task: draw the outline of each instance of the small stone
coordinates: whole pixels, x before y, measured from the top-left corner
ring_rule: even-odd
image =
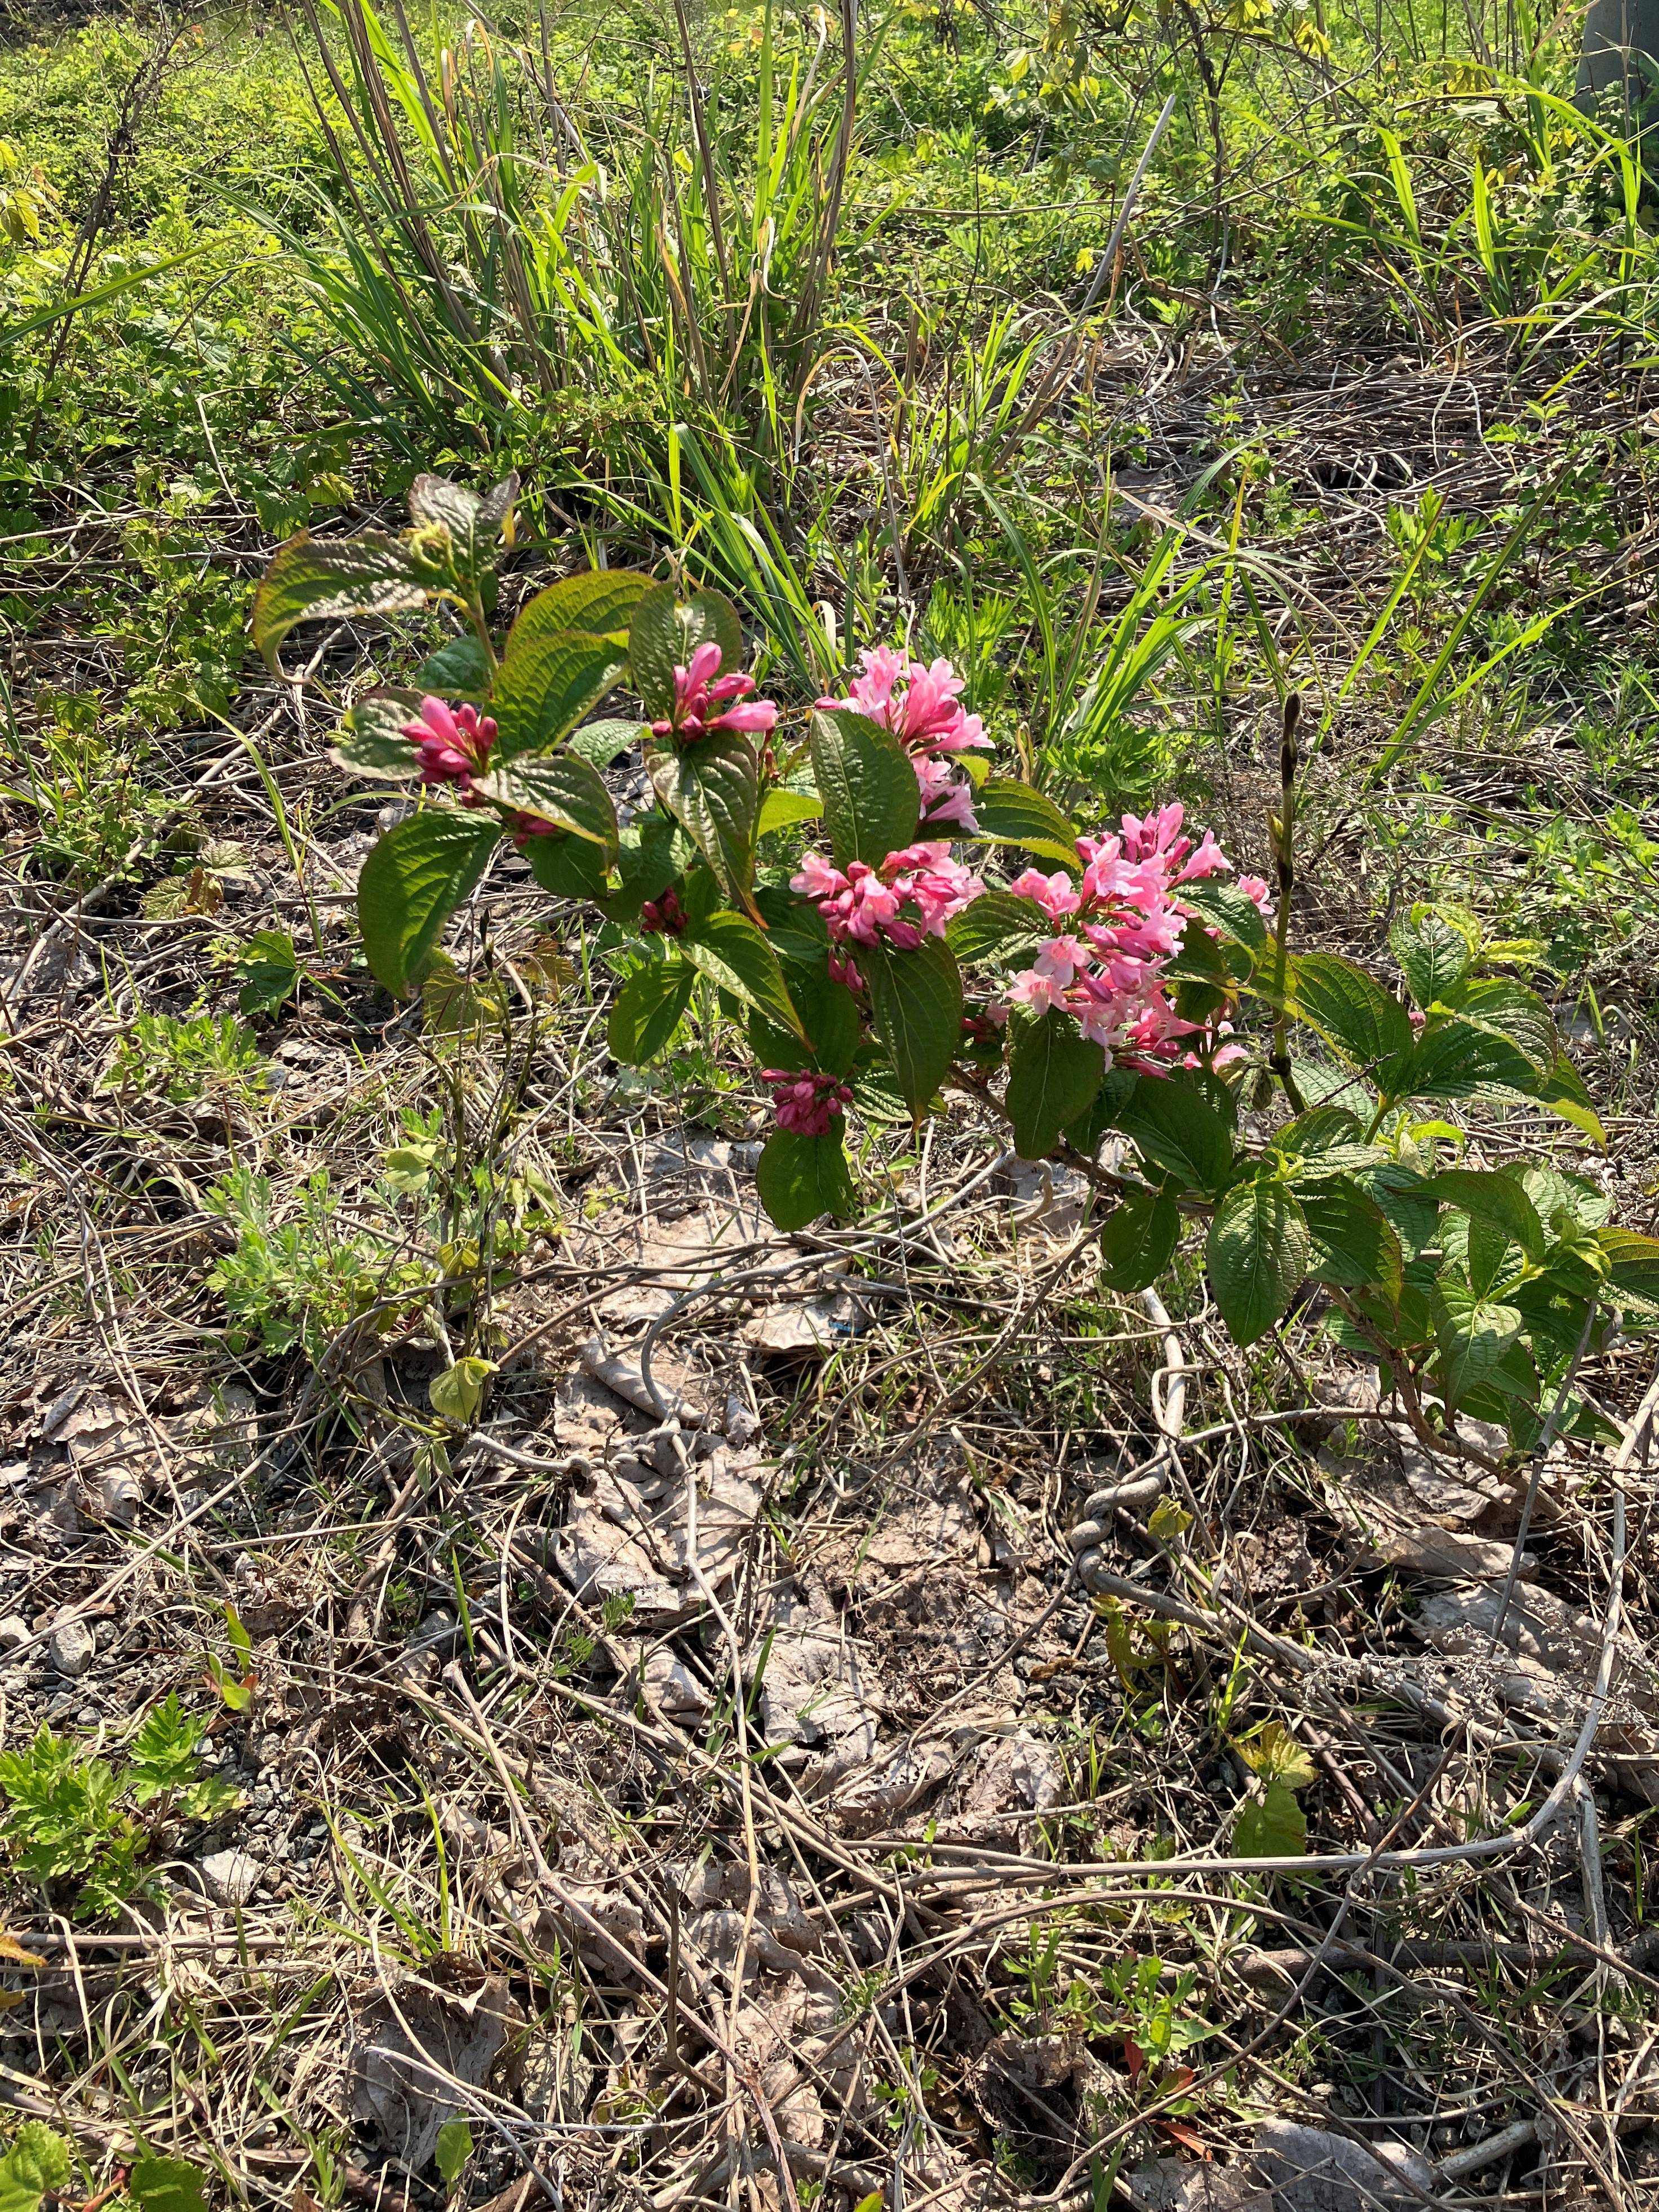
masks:
[[[27,1624],[21,1614],[12,1613],[0,1620],[0,1650],[9,1650],[26,1644],[29,1639],[31,1632]]]
[[[234,1907],[246,1904],[262,1875],[259,1863],[246,1851],[228,1850],[209,1854],[198,1863],[210,1896],[220,1904]]]
[[[77,1680],[90,1669],[97,1650],[92,1627],[82,1620],[70,1619],[54,1628],[48,1641],[47,1654],[51,1665],[60,1676]]]

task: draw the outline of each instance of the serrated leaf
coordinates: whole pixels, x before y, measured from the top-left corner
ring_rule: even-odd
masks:
[[[1399,1235],[1378,1204],[1346,1177],[1309,1185],[1297,1184],[1296,1195],[1308,1227],[1310,1240],[1308,1272],[1322,1282],[1351,1287],[1380,1286],[1390,1297],[1397,1297],[1402,1285],[1404,1255]]]
[[[126,2195],[143,2212],[208,2212],[204,2191],[205,2175],[198,2166],[183,2159],[150,2155],[137,2160],[129,2170]]]
[[[972,840],[1019,848],[1060,862],[1075,873],[1083,868],[1074,827],[1048,798],[1031,787],[1011,779],[993,777],[981,785],[973,800],[975,822]]]
[[[331,753],[335,763],[352,774],[374,780],[407,781],[415,776],[420,765],[414,740],[406,733],[404,726],[419,720],[422,693],[387,687],[368,694],[354,703],[343,718],[338,738]]]
[[[1255,1860],[1292,1859],[1306,1856],[1307,1820],[1292,1791],[1281,1781],[1268,1783],[1262,1802],[1247,1804],[1238,1814],[1233,1833],[1233,1851],[1239,1857]]]
[[[409,494],[410,518],[417,531],[441,527],[450,534],[456,574],[472,580],[494,562],[495,550],[516,497],[519,480],[513,473],[483,495],[441,476],[423,472],[414,478]]]
[[[476,791],[497,805],[551,823],[600,848],[608,864],[617,856],[618,835],[615,807],[606,786],[591,763],[567,751],[560,754],[526,756],[474,779]]]
[[[434,949],[451,914],[470,894],[483,875],[500,839],[500,826],[491,817],[435,808],[410,817],[380,837],[358,878],[358,911],[366,957],[373,975],[394,995],[402,995]]]
[[[1456,1405],[1492,1375],[1520,1334],[1523,1317],[1512,1305],[1481,1298],[1468,1286],[1443,1278],[1437,1281],[1431,1299],[1431,1311],[1439,1356],[1437,1370],[1448,1403]]]
[[[1523,1054],[1506,1040],[1489,1031],[1455,1020],[1426,1030],[1412,1048],[1383,1073],[1389,1097],[1395,1098],[1452,1099],[1473,1096],[1497,1085],[1532,1093],[1540,1079]]]
[[[768,790],[762,802],[757,836],[764,836],[795,823],[820,817],[823,812],[823,802],[815,793],[789,789],[776,785]]]
[[[1016,962],[1024,959],[1054,935],[1059,926],[1032,902],[1000,890],[988,890],[950,920],[945,936],[959,962],[967,966],[985,962]]]
[[[1212,1221],[1206,1248],[1206,1264],[1214,1296],[1234,1341],[1244,1346],[1256,1340],[1273,1325],[1307,1274],[1311,1241],[1307,1221],[1296,1198],[1285,1184],[1267,1177],[1255,1177],[1234,1187],[1223,1200]]]
[[[763,933],[748,918],[728,910],[717,910],[685,930],[678,939],[678,951],[718,985],[775,1025],[805,1037],[805,1030],[789,994],[777,957]]]
[[[286,932],[263,930],[254,933],[237,954],[234,970],[240,980],[238,994],[238,1008],[244,1014],[268,1012],[285,1002],[298,988],[301,975],[294,938]]]
[[[1051,1007],[1037,1018],[1011,1015],[1008,1052],[1009,1079],[1004,1103],[1012,1122],[1016,1151],[1023,1159],[1039,1159],[1053,1150],[1064,1127],[1087,1112],[1106,1073],[1104,1048],[1083,1037],[1073,1018]]]
[[[726,896],[745,908],[751,907],[755,843],[759,799],[759,766],[752,744],[737,732],[713,732],[684,749],[665,744],[648,747],[645,762],[653,787],[665,808],[678,819],[699,848]]]
[[[803,1228],[827,1212],[845,1217],[854,1210],[854,1191],[839,1126],[822,1136],[811,1137],[793,1130],[775,1129],[763,1148],[757,1169],[757,1188],[763,1205],[775,1226],[788,1234]]]
[[[568,738],[566,750],[586,760],[598,770],[608,769],[617,759],[643,744],[649,733],[648,726],[631,719],[611,716],[576,728]]]
[[[504,659],[509,660],[532,645],[561,631],[574,630],[605,638],[625,635],[640,599],[654,587],[647,576],[633,570],[592,570],[556,583],[533,596],[521,610],[505,642]]]
[[[961,978],[953,955],[943,939],[927,936],[915,951],[897,951],[884,944],[858,949],[859,965],[868,981],[877,1030],[888,1053],[901,1094],[919,1121],[950,1069],[960,1042],[963,1001]]]
[[[1334,954],[1314,952],[1292,957],[1287,964],[1285,1005],[1293,1016],[1319,1034],[1356,1067],[1372,1071],[1411,1048],[1413,1033],[1407,1012],[1372,977],[1355,963]]]
[[[537,640],[501,666],[491,695],[490,711],[499,727],[492,758],[501,761],[527,752],[550,750],[570,732],[627,672],[626,653],[614,640],[573,632],[564,632]]]
[[[1177,1180],[1183,1188],[1210,1193],[1220,1190],[1232,1171],[1234,1152],[1232,1134],[1222,1115],[1192,1088],[1173,1078],[1141,1077],[1137,1077],[1133,1091],[1119,1111],[1115,1125],[1133,1141],[1144,1159]]]
[[[44,2196],[61,2197],[69,2188],[72,2168],[69,2146],[62,2136],[39,2121],[23,2121],[4,2156],[0,2158],[0,2212],[36,2212]]]
[[[734,606],[721,593],[700,591],[687,602],[678,603],[672,586],[652,586],[636,600],[630,617],[629,646],[632,682],[653,720],[668,717],[674,703],[674,666],[688,666],[699,644],[712,641],[721,647],[720,674],[740,672],[744,657],[741,629]]]
[[[1310,1753],[1281,1722],[1270,1721],[1251,1737],[1236,1746],[1241,1758],[1249,1768],[1267,1781],[1282,1783],[1291,1790],[1310,1787],[1316,1779],[1316,1770]]]
[[[1407,1253],[1414,1255],[1433,1239],[1438,1219],[1438,1204],[1428,1189],[1427,1179],[1401,1164],[1387,1160],[1374,1166],[1355,1170],[1352,1176],[1357,1186],[1372,1199],[1396,1231]]]
[[[1506,978],[1486,978],[1468,982],[1455,989],[1450,1001],[1461,1019],[1505,1038],[1517,1048],[1540,1077],[1550,1073],[1560,1053],[1560,1042],[1553,1018],[1539,995],[1522,984]]]
[[[1529,1085],[1527,1094],[1563,1120],[1578,1127],[1604,1150],[1607,1144],[1606,1132],[1577,1072],[1564,1053],[1558,1054],[1552,1069]]]
[[[434,694],[448,700],[465,698],[482,702],[489,689],[489,670],[482,644],[476,635],[465,633],[453,639],[428,659],[416,672],[412,684],[419,695]]]
[[[672,957],[641,964],[624,982],[611,1007],[606,1036],[611,1055],[628,1065],[647,1065],[667,1047],[690,1000],[698,972],[689,962]]]
[[[1172,1199],[1132,1190],[1106,1219],[1100,1232],[1099,1245],[1103,1278],[1111,1288],[1128,1291],[1148,1288],[1167,1271],[1181,1235],[1182,1216]]]
[[[1535,1261],[1541,1261],[1546,1247],[1545,1231],[1530,1199],[1517,1178],[1502,1173],[1460,1169],[1444,1170],[1428,1181],[1427,1190],[1437,1200],[1456,1206],[1468,1214],[1489,1219]]]
[[[1178,894],[1182,902],[1194,908],[1205,922],[1253,952],[1261,951],[1270,941],[1267,925],[1256,903],[1236,886],[1222,883],[1212,878],[1182,884]]]
[[[319,541],[302,531],[278,549],[256,591],[252,616],[252,641],[268,665],[274,670],[277,648],[290,629],[301,621],[337,619],[353,615],[384,615],[416,611],[426,605],[429,592],[415,573],[404,546],[382,533],[368,533],[353,539]]]
[[[1417,1006],[1425,1011],[1437,1001],[1445,1002],[1466,975],[1471,961],[1471,949],[1466,936],[1442,916],[1431,911],[1396,923],[1390,933],[1389,944]]]
[[[1659,1240],[1622,1228],[1602,1226],[1595,1229],[1595,1238],[1607,1261],[1611,1288],[1620,1304],[1659,1312]]]
[[[920,798],[914,764],[898,738],[863,715],[847,709],[815,709],[810,722],[811,759],[836,865],[844,870],[854,859],[876,867],[890,854],[914,843],[918,831]]]
[[[606,896],[608,875],[607,856],[603,848],[589,840],[557,831],[528,836],[524,846],[524,855],[538,885],[556,896],[570,899],[599,901]]]

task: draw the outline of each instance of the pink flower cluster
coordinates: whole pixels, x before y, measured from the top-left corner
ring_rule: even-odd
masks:
[[[773,1103],[780,1128],[811,1137],[827,1135],[835,1118],[841,1115],[853,1095],[850,1087],[834,1076],[769,1069],[761,1071],[761,1080],[773,1088]]]
[[[1086,866],[1080,879],[1029,869],[1009,886],[1061,927],[1006,990],[1005,1001],[1040,1012],[1057,1006],[1075,1015],[1084,1033],[1116,1057],[1156,1067],[1193,1058],[1188,1042],[1201,1027],[1181,1017],[1167,996],[1163,970],[1181,944],[1193,909],[1179,898],[1179,886],[1231,870],[1231,865],[1207,831],[1197,843],[1182,833],[1183,809],[1178,802],[1144,819],[1126,814],[1120,835],[1079,841]],[[1244,878],[1238,885],[1265,914],[1268,909],[1267,887],[1260,878]]]
[[[927,935],[943,936],[947,923],[984,890],[983,882],[964,865],[951,859],[949,843],[926,842],[889,854],[878,868],[854,860],[843,872],[819,853],[807,853],[790,887],[817,905],[833,942],[875,945],[884,939],[898,950],[915,950]]]
[[[645,900],[641,908],[641,927],[642,933],[680,934],[687,927],[689,919],[674,889],[671,887],[656,901]]]
[[[768,732],[775,726],[779,710],[772,702],[745,699],[755,688],[755,678],[740,672],[718,676],[723,655],[720,644],[711,639],[695,648],[689,665],[674,667],[674,699],[670,715],[651,725],[656,736],[672,736],[682,743],[694,742],[716,728],[747,734]],[[726,705],[738,700],[746,703]]]
[[[422,787],[457,784],[464,798],[471,797],[473,776],[485,773],[497,726],[493,719],[480,716],[474,707],[467,703],[453,708],[440,697],[428,696],[421,702],[420,720],[402,726],[401,733],[414,740]]]
[[[964,682],[944,657],[927,665],[892,648],[882,647],[861,653],[862,673],[852,680],[848,696],[818,700],[818,707],[854,709],[900,737],[909,751],[920,786],[922,823],[930,828],[950,823],[968,833],[975,828],[971,782],[957,780],[951,756],[989,744],[980,717],[965,712],[958,702]]]

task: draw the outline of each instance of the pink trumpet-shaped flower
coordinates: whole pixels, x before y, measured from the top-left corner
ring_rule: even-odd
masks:
[[[755,689],[755,678],[740,672],[718,675],[723,656],[720,644],[710,639],[696,647],[688,666],[674,666],[674,699],[670,715],[652,724],[654,734],[672,737],[684,743],[694,742],[713,729],[728,729],[745,735],[769,732],[776,724],[779,710],[774,702],[760,699],[748,700],[745,696]]]
[[[984,890],[982,881],[964,866],[951,860],[947,843],[925,842],[888,854],[878,869],[854,860],[843,872],[816,851],[806,854],[790,887],[817,905],[833,942],[839,946],[852,942],[872,946],[884,940],[899,950],[916,950],[926,935],[942,936],[950,920]]]
[[[850,1087],[836,1077],[808,1072],[801,1073],[769,1069],[761,1071],[760,1079],[773,1089],[773,1101],[779,1128],[812,1137],[826,1135],[853,1096]]]
[[[930,827],[951,824],[968,833],[975,829],[972,784],[959,780],[949,760],[951,755],[988,744],[981,717],[967,713],[958,702],[964,681],[944,657],[927,665],[908,659],[902,652],[883,647],[861,652],[861,674],[854,678],[844,697],[819,699],[818,707],[854,709],[899,736],[912,757],[921,792],[922,820]]]
[[[464,796],[471,794],[473,777],[487,770],[489,752],[496,734],[496,723],[468,703],[453,708],[437,696],[428,696],[422,700],[419,720],[402,726],[402,733],[414,740],[422,786],[433,787],[451,783],[457,785]]]

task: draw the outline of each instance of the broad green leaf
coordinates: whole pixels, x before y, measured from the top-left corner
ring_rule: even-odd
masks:
[[[1310,1787],[1316,1782],[1317,1771],[1310,1753],[1281,1722],[1272,1721],[1236,1747],[1243,1763],[1264,1780],[1281,1782],[1290,1790],[1296,1790]]]
[[[496,549],[517,495],[520,479],[513,473],[483,495],[436,474],[422,473],[415,477],[409,493],[410,515],[417,532],[439,528],[447,531],[453,545],[454,567],[460,575],[472,580],[493,563]]]
[[[1404,1257],[1400,1237],[1378,1204],[1346,1177],[1310,1185],[1297,1183],[1295,1194],[1308,1225],[1310,1242],[1309,1273],[1322,1282],[1353,1287],[1380,1286],[1391,1297],[1397,1297],[1401,1286]]]
[[[1606,1131],[1594,1109],[1582,1079],[1565,1053],[1558,1054],[1552,1069],[1529,1087],[1528,1093],[1556,1115],[1583,1131],[1598,1146],[1605,1149],[1607,1143]]]
[[[638,601],[653,587],[648,577],[634,570],[592,570],[559,581],[536,594],[521,610],[506,641],[504,657],[507,661],[544,639],[562,631],[575,630],[592,635],[611,637],[626,634]]]
[[[960,974],[949,947],[941,939],[927,936],[915,951],[896,951],[885,945],[858,948],[858,963],[869,983],[877,1030],[890,1059],[899,1089],[915,1120],[920,1120],[951,1067],[960,1042],[963,1000]]]
[[[1533,1205],[1518,1179],[1507,1174],[1455,1168],[1440,1173],[1428,1181],[1427,1191],[1438,1200],[1456,1206],[1468,1214],[1489,1219],[1535,1261],[1542,1261],[1546,1245],[1545,1231]]]
[[[1560,1053],[1560,1043],[1553,1019],[1538,995],[1523,984],[1504,978],[1486,978],[1469,982],[1456,989],[1450,1002],[1462,1020],[1507,1039],[1520,1050],[1540,1077],[1550,1074]]]
[[[1267,925],[1256,903],[1237,887],[1211,878],[1180,885],[1179,896],[1182,902],[1195,908],[1203,922],[1254,952],[1262,950],[1270,941]]]
[[[789,789],[775,785],[768,790],[762,802],[757,835],[763,836],[797,823],[820,817],[823,811],[823,802],[815,793]]]
[[[1234,988],[1234,978],[1224,946],[1205,929],[1189,927],[1184,933],[1181,946],[1164,970],[1167,980],[1176,986],[1176,1008],[1182,1018],[1202,1024],[1212,1021],[1227,1004]]]
[[[680,953],[724,989],[775,1025],[805,1036],[801,1020],[793,1003],[776,955],[763,933],[746,917],[726,909],[712,913],[681,934],[677,941]]]
[[[1603,1226],[1595,1231],[1595,1240],[1609,1262],[1609,1282],[1619,1304],[1659,1311],[1659,1240],[1622,1228]]]
[[[358,911],[366,957],[372,973],[393,995],[402,995],[434,949],[449,917],[480,881],[500,839],[500,826],[491,816],[433,808],[407,819],[380,837],[365,861],[358,884]]]
[[[920,800],[915,768],[899,738],[860,714],[840,708],[814,710],[810,725],[811,759],[836,865],[843,869],[854,859],[876,867],[891,853],[909,846],[917,837]]]
[[[672,586],[653,586],[635,600],[631,612],[629,641],[632,682],[653,720],[668,717],[674,700],[674,667],[688,666],[697,646],[712,640],[721,647],[720,675],[741,672],[745,659],[740,625],[732,603],[717,592],[698,592],[687,603],[678,603]]]
[[[338,740],[331,753],[337,763],[355,775],[375,780],[405,781],[414,778],[419,767],[415,740],[406,734],[404,725],[419,721],[422,693],[385,688],[368,694],[356,702],[343,718]]]
[[[557,754],[525,756],[474,780],[476,791],[497,805],[550,823],[601,848],[608,863],[617,857],[618,836],[614,802],[598,770],[587,761],[568,751]]]
[[[143,2212],[208,2212],[204,2193],[205,2174],[200,2167],[183,2159],[150,2155],[138,2160],[130,2170],[125,2194]]]
[[[769,1217],[785,1233],[800,1230],[827,1212],[844,1216],[854,1210],[854,1190],[838,1124],[823,1136],[811,1137],[793,1130],[776,1129],[764,1146],[757,1169],[757,1189]]]
[[[39,2121],[26,2120],[20,2125],[11,2144],[0,2162],[0,2212],[36,2212],[44,2196],[61,2197],[68,2191],[72,2172],[70,2148],[63,2137]]]
[[[434,2157],[447,2191],[453,2195],[466,2163],[472,2154],[474,2145],[471,2127],[465,2119],[453,2119],[439,2128]]]
[[[1449,994],[1461,983],[1470,964],[1471,949],[1466,936],[1442,916],[1430,909],[1396,923],[1390,933],[1390,945],[1417,1006],[1425,1011],[1437,1001],[1447,1002]]]
[[[654,743],[647,751],[647,768],[662,804],[680,821],[702,851],[726,896],[746,908],[752,907],[752,878],[758,804],[759,764],[750,740],[734,732],[714,732],[684,748]]]
[[[493,759],[502,760],[527,752],[549,750],[574,729],[627,671],[626,653],[613,640],[565,631],[537,641],[501,666],[491,696],[490,710],[499,726]]]
[[[1143,1158],[1187,1188],[1210,1194],[1221,1190],[1232,1171],[1234,1154],[1232,1134],[1220,1114],[1189,1086],[1176,1079],[1142,1076],[1119,1114],[1115,1125],[1132,1139]]]
[[[1241,1809],[1235,1824],[1232,1841],[1235,1856],[1253,1860],[1290,1859],[1306,1856],[1307,1820],[1293,1793],[1285,1782],[1275,1779],[1267,1784],[1262,1802],[1248,1804]]]
[[[632,719],[610,717],[579,727],[571,734],[565,750],[589,762],[597,770],[605,769],[646,739],[649,727]]]
[[[1012,1121],[1016,1150],[1023,1159],[1039,1159],[1053,1151],[1065,1126],[1084,1115],[1093,1100],[1105,1073],[1104,1048],[1085,1038],[1072,1017],[1052,1008],[1035,1018],[1018,1014],[1011,1015],[1008,1059],[1010,1071],[1005,1103]]]
[[[902,1092],[896,1071],[886,1054],[872,1049],[860,1055],[849,1079],[854,1093],[854,1107],[863,1121],[881,1125],[911,1122],[913,1112]]]
[[[467,1355],[433,1377],[428,1389],[434,1410],[451,1419],[462,1423],[472,1419],[479,1410],[487,1378],[496,1370],[496,1363],[479,1357]]]
[[[1150,1287],[1167,1270],[1181,1237],[1182,1217],[1173,1200],[1132,1190],[1104,1222],[1099,1240],[1103,1277],[1110,1287],[1121,1291],[1136,1291]]]
[[[1427,1180],[1401,1163],[1389,1161],[1352,1170],[1352,1180],[1372,1199],[1396,1231],[1407,1253],[1414,1255],[1434,1239],[1439,1214],[1438,1204],[1429,1189]]]
[[[1539,1081],[1530,1064],[1517,1048],[1492,1032],[1455,1020],[1425,1030],[1410,1050],[1384,1071],[1389,1094],[1395,1098],[1452,1099],[1476,1095],[1492,1085],[1502,1085],[1531,1094]]]
[[[1017,962],[1025,959],[1065,926],[1054,922],[1034,902],[1005,890],[991,890],[983,893],[949,921],[945,936],[959,962],[967,966],[983,962]]]
[[[981,786],[973,800],[976,826],[972,836],[979,842],[1017,848],[1061,863],[1075,873],[1082,869],[1074,827],[1048,797],[1029,786],[1006,778],[989,778]]]
[[[750,1042],[757,1066],[776,1067],[793,1072],[811,1067],[845,1078],[852,1069],[860,1043],[860,1026],[858,1004],[846,987],[830,978],[822,963],[813,969],[791,962],[785,971],[785,983],[805,1033],[804,1037],[769,1022],[761,1012],[751,1013],[749,1024]]]
[[[617,868],[621,887],[610,902],[610,912],[619,919],[633,920],[643,901],[655,899],[681,876],[696,857],[696,848],[681,824],[667,813],[653,808],[635,817],[620,836]]]
[[[1212,1221],[1206,1248],[1206,1261],[1213,1293],[1231,1335],[1241,1346],[1254,1342],[1273,1325],[1307,1274],[1310,1249],[1310,1227],[1294,1194],[1281,1182],[1261,1176],[1238,1184],[1226,1194]]]
[[[275,668],[276,650],[289,630],[301,621],[337,619],[353,615],[384,615],[414,611],[427,605],[428,590],[417,578],[404,546],[380,532],[343,540],[316,541],[303,531],[278,549],[256,592],[252,617],[252,641],[270,667]]]
[[[239,1011],[244,1014],[268,1012],[285,1002],[297,989],[301,978],[295,939],[287,932],[263,930],[254,933],[238,953],[234,968],[240,981],[238,994]]]
[[[1299,1185],[1351,1173],[1355,1169],[1377,1164],[1386,1157],[1380,1146],[1364,1142],[1358,1118],[1340,1106],[1328,1104],[1316,1106],[1274,1133],[1270,1148],[1286,1161],[1289,1177]]]
[[[1438,1372],[1448,1402],[1455,1405],[1492,1375],[1520,1334],[1523,1317],[1514,1306],[1480,1298],[1467,1285],[1443,1277],[1437,1284],[1430,1303],[1435,1335],[1439,1349]]]
[[[605,896],[608,874],[605,849],[590,840],[560,831],[544,835],[532,835],[526,838],[522,850],[536,880],[547,891],[565,898],[599,901]]]
[[[1287,966],[1285,1004],[1294,1017],[1313,1029],[1357,1067],[1370,1071],[1411,1048],[1413,1031],[1407,1011],[1372,977],[1356,964],[1334,954],[1316,952],[1292,957]]]
[[[1116,1066],[1109,1068],[1092,1103],[1083,1115],[1068,1126],[1065,1133],[1069,1142],[1092,1160],[1106,1132],[1119,1127],[1121,1115],[1133,1096],[1139,1079],[1133,1071]]]
[[[690,1000],[698,971],[688,962],[672,956],[663,960],[645,963],[629,975],[619,992],[610,1013],[607,1034],[609,1049],[615,1058],[629,1065],[644,1065],[657,1057],[670,1042]]]
[[[455,637],[428,659],[416,672],[411,684],[417,695],[436,695],[449,700],[462,698],[482,702],[489,689],[489,668],[482,645],[477,637],[469,633]]]

